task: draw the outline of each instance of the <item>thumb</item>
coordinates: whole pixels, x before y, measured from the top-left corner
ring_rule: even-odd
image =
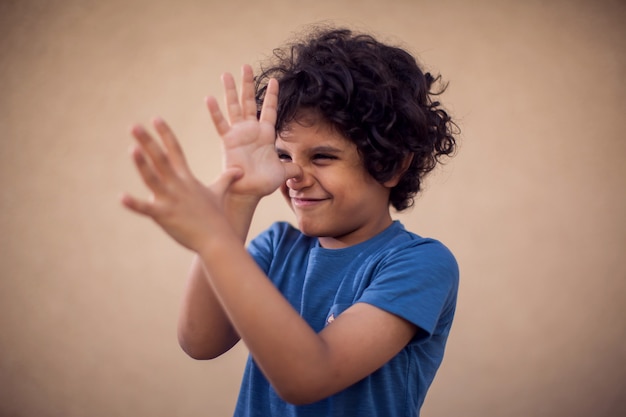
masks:
[[[218,195],[221,196],[225,194],[229,187],[243,176],[243,172],[240,168],[236,167],[232,167],[225,170],[220,175],[214,182],[210,187],[213,192]]]

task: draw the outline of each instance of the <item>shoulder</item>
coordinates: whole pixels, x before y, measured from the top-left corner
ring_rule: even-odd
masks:
[[[395,222],[393,232],[381,247],[380,251],[383,256],[381,260],[384,264],[399,264],[404,268],[418,268],[431,267],[448,269],[452,275],[458,275],[458,265],[455,256],[447,246],[437,239],[421,236],[405,229],[401,223]]]
[[[278,258],[282,259],[299,254],[300,257],[305,256],[316,244],[317,240],[303,234],[297,229],[287,222],[275,222],[267,229],[251,240],[247,247],[248,251],[257,261],[266,270],[273,261]]]
[[[451,251],[441,241],[431,238],[424,238],[399,227],[395,234],[381,246],[371,280],[359,301],[368,303],[401,317],[417,326],[428,334],[432,334],[436,331],[439,321],[450,323],[454,314],[459,282],[459,270],[457,262]]]
[[[444,300],[452,300],[458,290],[459,282],[459,267],[455,257],[450,249],[440,241],[436,239],[423,237],[408,231],[398,224],[394,233],[380,248],[375,261],[376,266],[369,290],[382,289],[394,297],[398,296],[398,292],[420,294],[431,294],[427,297],[432,297],[434,293],[438,293],[437,298]]]

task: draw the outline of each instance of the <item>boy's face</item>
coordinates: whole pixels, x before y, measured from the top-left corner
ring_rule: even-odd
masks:
[[[276,141],[276,148],[280,159],[286,163],[296,163],[301,169],[302,175],[287,180],[281,189],[283,195],[296,215],[299,229],[306,235],[319,237],[321,245],[328,248],[337,248],[349,246],[365,241],[382,231],[392,223],[389,211],[389,188],[373,179],[365,169],[357,150],[356,145],[334,130],[325,125],[314,124],[304,126],[293,121],[285,131],[280,133]]]

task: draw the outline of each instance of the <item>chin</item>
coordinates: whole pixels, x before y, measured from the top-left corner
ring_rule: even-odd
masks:
[[[332,237],[337,235],[337,232],[338,231],[327,225],[319,224],[313,224],[301,221],[299,218],[297,222],[298,226],[298,229],[304,234],[310,237]]]
[[[302,233],[310,237],[319,237],[318,229],[309,224],[304,223],[299,219],[297,219],[297,223],[299,231]]]

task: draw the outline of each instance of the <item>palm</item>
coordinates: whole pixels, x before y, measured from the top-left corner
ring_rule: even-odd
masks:
[[[252,195],[260,197],[270,194],[280,186],[289,176],[287,171],[293,169],[280,161],[274,149],[276,112],[278,85],[273,79],[268,86],[260,118],[257,120],[257,109],[255,100],[252,70],[249,66],[245,66],[243,71],[242,94],[238,97],[235,84],[230,74],[225,74],[223,79],[225,90],[225,99],[229,122],[225,119],[214,98],[209,98],[207,104],[214,124],[222,139],[224,151],[224,169],[237,168],[243,170],[243,176],[229,188],[229,192],[236,194]]]
[[[264,196],[271,193],[279,187],[285,180],[285,168],[276,153],[274,146],[275,132],[273,124],[254,120],[246,120],[239,123],[233,124],[228,132],[222,137],[224,152],[224,169],[236,167],[241,168],[244,173],[243,177],[237,181],[231,186],[230,191],[234,193],[250,195],[251,194]]]

